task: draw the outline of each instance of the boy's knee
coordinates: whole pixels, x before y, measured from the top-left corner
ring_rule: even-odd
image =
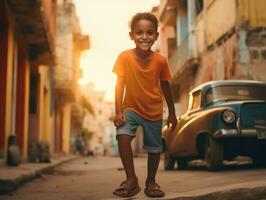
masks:
[[[131,142],[131,141],[134,137],[129,135],[123,134],[119,134],[121,135],[117,135],[116,138],[118,142]]]

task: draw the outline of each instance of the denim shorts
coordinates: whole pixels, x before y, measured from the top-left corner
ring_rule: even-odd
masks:
[[[130,110],[125,110],[124,113],[126,117],[127,121],[126,122],[123,126],[117,128],[117,132],[116,135],[126,134],[131,136],[134,137],[136,136],[136,130],[140,125],[143,129],[143,137],[144,141],[143,142],[144,146],[143,147],[147,152],[152,153],[161,153],[163,148],[162,147],[162,140],[161,136],[162,126],[162,120],[152,121],[145,119],[138,114]]]

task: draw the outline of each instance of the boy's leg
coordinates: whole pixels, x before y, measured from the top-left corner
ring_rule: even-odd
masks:
[[[142,121],[142,126],[144,130],[144,148],[148,151],[147,176],[146,182],[145,185],[145,191],[144,189],[145,194],[149,197],[161,197],[165,195],[165,193],[161,190],[159,185],[156,182],[156,175],[158,168],[160,160],[160,153],[162,150],[162,139],[161,134],[162,124],[162,120],[154,121],[149,121],[144,119],[143,123]]]
[[[123,166],[125,170],[127,181],[128,186],[135,184],[136,184],[137,178],[134,167],[133,158],[133,154],[131,146],[131,141],[133,138],[132,136],[128,135],[118,135],[117,138],[119,149],[120,156]]]
[[[148,160],[147,175],[148,173],[146,183],[155,183],[155,179],[159,164],[160,160],[160,153],[148,153]]]
[[[132,111],[126,110],[125,113],[127,120],[125,124],[117,129],[117,133],[116,138],[118,142],[119,151],[121,160],[126,174],[126,181],[123,181],[119,187],[113,191],[113,194],[118,196],[125,197],[130,197],[135,195],[140,192],[141,188],[139,186],[137,177],[135,173],[134,165],[133,160],[133,154],[131,146],[131,141],[135,136],[136,130],[139,125],[136,114]]]
[[[134,136],[126,135],[118,135],[117,138],[119,147],[120,157],[126,173],[126,180],[121,183],[120,187],[116,189],[113,193],[115,195],[123,197],[130,197],[135,195],[140,192],[141,188],[139,187],[138,180],[135,173],[133,161],[133,156],[132,149],[130,143],[133,137]]]
[[[160,153],[148,153],[148,174],[145,185],[146,186],[144,191],[147,196],[150,197],[163,197],[165,194],[161,189],[159,185],[157,184],[155,179],[159,164],[160,160]]]

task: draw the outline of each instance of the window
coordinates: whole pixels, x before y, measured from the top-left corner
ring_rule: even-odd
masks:
[[[200,99],[201,94],[200,91],[196,91],[193,95],[192,110],[199,109],[200,107],[200,103],[201,97]]]
[[[229,86],[218,86],[211,89],[207,92],[206,98],[206,102],[207,104],[220,101],[226,102],[229,101],[234,101],[253,100],[260,100],[265,101],[266,99],[266,88],[264,87],[248,85],[233,85]]]

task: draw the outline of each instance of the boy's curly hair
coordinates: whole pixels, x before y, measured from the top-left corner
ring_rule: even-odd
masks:
[[[139,12],[141,13],[136,13],[132,18],[129,23],[129,27],[131,31],[132,31],[134,27],[137,22],[144,19],[144,20],[148,20],[152,22],[157,32],[158,28],[158,20],[155,15],[149,12]]]

